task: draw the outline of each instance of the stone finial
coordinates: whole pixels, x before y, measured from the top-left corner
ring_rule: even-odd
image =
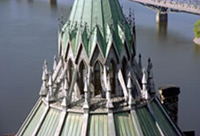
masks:
[[[129,25],[132,25],[132,17],[131,8],[129,8]]]
[[[62,82],[62,79],[59,77],[57,77],[56,81],[55,79],[55,84],[58,85]]]
[[[142,84],[145,84],[146,86],[147,82],[146,73],[146,69],[144,67],[142,72],[143,72],[142,80]]]
[[[48,83],[49,89],[49,93],[47,94],[46,101],[51,102],[55,101],[55,97],[53,91],[53,84],[52,75],[50,71],[49,72],[49,79]]]
[[[49,78],[48,85],[51,86],[53,85],[52,74],[50,70],[49,73]]]
[[[47,76],[45,67],[43,66],[42,81],[46,80],[44,81],[47,81]]]
[[[128,103],[129,107],[132,107],[133,103],[132,92],[133,87],[131,78],[131,74],[129,72],[127,84],[128,92],[128,96],[129,98]]]
[[[41,96],[45,96],[47,93],[47,89],[46,82],[47,78],[44,66],[43,68],[42,81],[43,81],[39,94]]]
[[[153,72],[152,67],[153,67],[150,57],[148,60],[148,71],[147,69],[148,76],[147,83],[148,89],[151,95],[155,94],[155,87],[153,79]]]
[[[85,96],[84,94],[85,99],[83,107],[84,110],[88,110],[89,109],[89,105],[88,100],[89,100],[88,95],[88,90],[89,92],[88,88],[87,79],[85,76],[84,86],[84,90]]]
[[[131,17],[131,8],[129,8],[129,17]]]
[[[62,90],[64,95],[61,105],[62,106],[65,108],[68,106],[68,100],[67,102],[68,98],[68,94],[69,88],[67,77],[65,74],[65,78],[64,78]]]
[[[106,107],[109,109],[114,108],[114,107],[111,100],[111,86],[110,81],[110,77],[108,74],[107,83],[107,90],[106,94],[107,102]]]
[[[131,74],[129,72],[128,76],[127,87],[128,89],[133,87],[132,84],[131,78]]]
[[[141,70],[142,68],[142,62],[141,58],[142,58],[141,54],[139,54],[139,59],[138,64],[140,68]]]
[[[151,68],[148,72],[148,79],[153,79],[153,72]]]
[[[143,85],[141,93],[143,99],[147,100],[148,98],[147,84],[146,72],[145,68],[143,68],[143,72],[142,83],[142,87]]]
[[[48,73],[48,65],[47,67],[48,64],[46,58],[44,61],[44,66],[43,66],[45,70],[46,76]]]
[[[62,82],[62,92],[65,98],[68,95],[68,91],[69,91],[69,84],[68,84],[68,79],[67,79],[67,76],[65,75],[64,78],[62,79],[62,81],[59,82]],[[61,80],[61,79],[60,79]]]
[[[153,66],[151,62],[151,59],[149,57],[148,62],[148,69],[147,67],[148,78],[153,78],[152,68]]]
[[[57,65],[57,60],[56,55],[54,55],[54,60],[53,69],[55,72]]]
[[[148,64],[151,63],[151,59],[149,57],[148,60]]]
[[[63,97],[63,99],[61,105],[62,106],[66,108],[68,106],[67,103],[67,97]]]
[[[64,81],[64,86],[63,88],[67,93],[69,89],[68,79],[67,81],[67,77],[66,75]]]

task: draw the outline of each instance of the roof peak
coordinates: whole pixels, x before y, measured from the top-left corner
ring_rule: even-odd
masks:
[[[90,30],[91,30],[97,25],[101,26],[104,30],[103,31],[105,30],[106,24],[116,24],[117,22],[121,22],[125,20],[124,16],[119,3],[118,0],[75,0],[73,5],[69,19],[71,22],[71,26],[72,26],[74,22],[75,22],[81,25],[82,24],[86,22]]]
[[[107,58],[107,52],[109,52],[110,43],[113,42],[118,54],[120,55],[123,49],[124,44],[126,40],[127,47],[130,51],[130,53],[134,53],[133,41],[134,41],[132,33],[133,25],[128,23],[123,13],[118,0],[75,0],[70,14],[69,20],[65,24],[62,29],[62,46],[62,50],[60,56],[64,55],[66,51],[66,46],[69,39],[70,43],[74,57],[77,56],[78,50],[81,44],[83,43],[87,53],[89,59],[93,53],[92,52],[96,45],[98,43],[104,58]]]

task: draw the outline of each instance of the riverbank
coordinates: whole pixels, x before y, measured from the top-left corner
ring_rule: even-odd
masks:
[[[195,44],[200,45],[200,37],[198,38],[195,37],[193,40],[193,41]]]

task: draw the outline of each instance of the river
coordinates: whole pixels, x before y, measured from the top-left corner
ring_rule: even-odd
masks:
[[[41,79],[43,62],[46,57],[49,63],[49,67],[52,67],[53,58],[54,54],[57,54],[57,31],[59,23],[58,18],[62,16],[66,18],[68,17],[73,0],[58,0],[57,4],[51,4],[46,0],[0,0],[0,135],[11,133],[16,133],[39,97],[39,91],[42,83]],[[153,63],[154,81],[155,81],[156,89],[163,85],[170,84],[178,85],[181,89],[181,93],[179,96],[179,110],[178,123],[183,132],[184,131],[195,130],[196,135],[200,135],[200,98],[200,46],[194,44],[192,40],[194,36],[193,31],[193,25],[199,18],[200,16],[183,13],[170,13],[168,16],[168,24],[166,25],[158,26],[155,21],[156,13],[153,11],[145,7],[126,0],[120,0],[121,4],[125,13],[127,14],[130,7],[134,12],[136,22],[137,46],[137,54],[141,53],[142,55],[143,66],[146,66],[148,57],[151,57]]]

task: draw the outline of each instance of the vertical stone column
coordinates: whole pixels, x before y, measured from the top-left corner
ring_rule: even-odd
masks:
[[[119,82],[117,76],[118,78],[119,65],[117,65],[115,71],[115,92],[117,96],[122,96],[122,91],[120,89]]]

